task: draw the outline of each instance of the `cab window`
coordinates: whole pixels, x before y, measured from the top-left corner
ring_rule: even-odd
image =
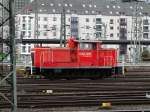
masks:
[[[80,43],[80,49],[83,50],[95,50],[96,48],[96,44],[92,43]]]

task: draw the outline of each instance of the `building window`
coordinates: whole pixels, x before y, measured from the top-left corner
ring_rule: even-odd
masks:
[[[31,30],[31,23],[28,27],[28,30]]]
[[[144,25],[149,25],[148,19],[144,19],[143,22]]]
[[[140,15],[142,15],[142,12],[139,12]]]
[[[146,51],[148,47],[147,46],[143,46],[143,52],[145,49]]]
[[[50,6],[54,6],[53,2],[52,4],[51,2]]]
[[[96,38],[97,38],[101,37],[101,32],[96,32]]]
[[[55,37],[56,36],[56,32],[53,32],[53,36]]]
[[[109,5],[105,6],[108,8],[109,8]]]
[[[38,28],[40,28],[40,24],[38,24]]]
[[[96,18],[96,24],[101,24],[102,22],[101,18]]]
[[[28,22],[31,24],[31,19],[29,18]]]
[[[112,26],[110,26],[110,30],[113,30],[115,28]]]
[[[144,33],[143,36],[144,39],[148,39],[148,33]]]
[[[44,17],[44,21],[47,21],[49,19],[46,17]]]
[[[53,17],[53,21],[57,21],[57,18],[55,17]]]
[[[86,18],[86,22],[89,22],[89,18]]]
[[[110,24],[113,24],[114,20],[113,22],[113,19],[110,19]]]
[[[45,25],[42,27],[47,28],[48,28],[48,25]]]
[[[119,12],[116,12],[116,14],[119,14]]]
[[[89,7],[91,8],[92,6],[90,3]]]
[[[54,25],[52,26],[52,30],[56,30],[56,27],[58,26]]]
[[[31,31],[28,32],[28,36],[30,39],[31,35]]]
[[[86,10],[85,13],[88,14],[88,10]]]
[[[95,22],[95,18],[94,17],[93,22]]]
[[[96,11],[92,11],[92,14],[96,13],[94,12]]]
[[[90,33],[87,33],[87,37],[90,37]]]
[[[120,15],[125,15],[125,12],[119,12]]]
[[[26,22],[26,18],[27,17],[23,16],[23,22]]]
[[[148,26],[144,26],[143,29],[144,32],[149,32],[149,30]]]
[[[31,50],[31,46],[28,46],[28,52],[29,54]]]
[[[72,21],[71,20],[71,18],[68,18],[68,22]]]
[[[55,9],[52,10],[54,14],[56,11]]]
[[[130,9],[133,9],[133,6],[130,6]]]
[[[119,8],[120,10],[120,6],[116,6]]]
[[[26,46],[23,46],[22,48],[22,52],[25,53],[26,51]]]
[[[113,37],[114,36],[112,32],[110,35],[110,37]]]
[[[120,25],[122,26],[126,26],[127,25],[126,20],[125,18],[121,18],[120,21]]]
[[[46,36],[47,36],[47,32],[44,32],[43,35]]]
[[[117,37],[119,37],[119,33],[117,33]]]
[[[21,33],[21,38],[23,38],[26,34],[25,30],[24,32],[23,30]]]
[[[24,24],[22,24],[23,31],[24,30],[26,29],[26,25]]]
[[[38,21],[40,21],[40,17],[38,17]]]
[[[72,4],[69,4],[70,7],[72,7]]]
[[[37,35],[40,36],[40,31],[39,32],[38,30]]]
[[[86,26],[86,29],[90,29],[90,26]]]
[[[67,13],[70,13],[70,10],[68,8]]]
[[[69,29],[72,27],[69,25],[66,27]]]
[[[100,25],[96,25],[96,31],[102,31],[102,26]]]
[[[42,12],[44,10],[40,9],[39,12]]]
[[[65,4],[65,7],[69,6],[67,5],[69,4]]]
[[[118,30],[121,28],[117,27]]]
[[[61,5],[62,4],[58,4],[59,8]]]
[[[117,19],[117,23],[121,22],[120,21],[120,19]]]

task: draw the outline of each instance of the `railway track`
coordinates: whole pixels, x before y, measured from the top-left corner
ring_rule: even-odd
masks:
[[[110,102],[114,105],[133,104],[150,104],[150,95],[149,97],[150,91],[150,72],[148,71],[129,71],[124,75],[126,76],[121,76],[114,78],[115,77],[110,78],[106,78],[95,80],[86,79],[68,80],[63,79],[59,80],[37,79],[18,77],[18,81],[17,85],[18,91],[18,106],[21,108],[45,108],[61,106],[91,106],[100,105],[100,103],[105,102]],[[6,85],[5,85],[0,88],[0,92],[1,92],[10,97],[10,87]],[[10,107],[9,103],[4,100],[0,97],[0,99],[2,99],[0,103],[0,108],[8,108]]]
[[[127,104],[125,105],[134,104],[149,104],[150,102],[149,100],[142,98],[137,97],[131,98],[123,98],[125,99],[116,97],[111,98],[107,97],[109,99],[105,99],[101,98],[101,99],[98,97],[91,97],[93,98],[88,97],[88,99],[83,98],[79,97],[81,98],[76,98],[72,97],[72,99],[68,98],[64,97],[65,98],[62,98],[58,97],[60,98],[51,99],[48,97],[45,98],[49,98],[49,100],[45,99],[39,99],[38,97],[38,100],[34,98],[35,99],[26,100],[18,101],[18,107],[21,108],[45,108],[56,107],[73,106],[90,106],[97,105],[97,106],[104,102],[112,102],[113,105],[123,105]],[[3,104],[0,108],[8,108],[11,106],[6,102],[2,102]],[[67,100],[69,99],[69,101]]]

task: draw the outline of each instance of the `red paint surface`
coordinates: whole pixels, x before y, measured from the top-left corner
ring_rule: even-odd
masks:
[[[34,61],[33,66],[38,67],[44,67],[48,68],[59,67],[68,67],[66,68],[75,67],[92,67],[90,66],[97,67],[115,67],[117,64],[117,51],[114,49],[107,49],[101,48],[100,43],[101,42],[90,42],[97,47],[94,47],[96,48],[90,50],[84,49],[80,49],[79,44],[81,43],[78,41],[69,40],[71,41],[67,43],[69,44],[67,48],[33,48],[32,51],[34,51]],[[89,41],[88,43],[90,43]]]

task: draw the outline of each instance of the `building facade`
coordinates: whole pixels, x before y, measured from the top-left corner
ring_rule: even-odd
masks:
[[[29,38],[44,39],[61,39],[61,34],[62,26],[61,28],[62,20],[62,11],[65,7],[66,38],[73,37],[77,39],[100,40],[144,40],[150,40],[150,15],[148,7],[150,5],[146,3],[141,3],[137,6],[133,3],[122,3],[117,0],[110,1],[112,0],[101,1],[95,0],[89,2],[88,0],[83,1],[81,0],[75,2],[72,0],[63,3],[59,0],[54,1],[48,0],[50,1],[41,1],[39,0],[38,5],[38,13],[35,14],[35,9],[33,8],[31,13],[26,15],[20,14],[17,15],[17,21],[16,25],[17,29],[16,33],[18,38],[26,38],[31,39]],[[127,59],[131,59],[135,56],[134,49],[136,45],[132,44],[130,45],[103,45],[103,47],[114,48],[118,49],[118,55],[126,55]],[[30,56],[30,48],[34,47],[34,45],[27,44],[18,46],[21,57],[25,58],[26,56]],[[141,50],[146,49],[147,46],[141,46]],[[35,19],[39,21],[35,23]],[[35,4],[34,1],[30,4]],[[48,46],[50,45],[45,45]]]

